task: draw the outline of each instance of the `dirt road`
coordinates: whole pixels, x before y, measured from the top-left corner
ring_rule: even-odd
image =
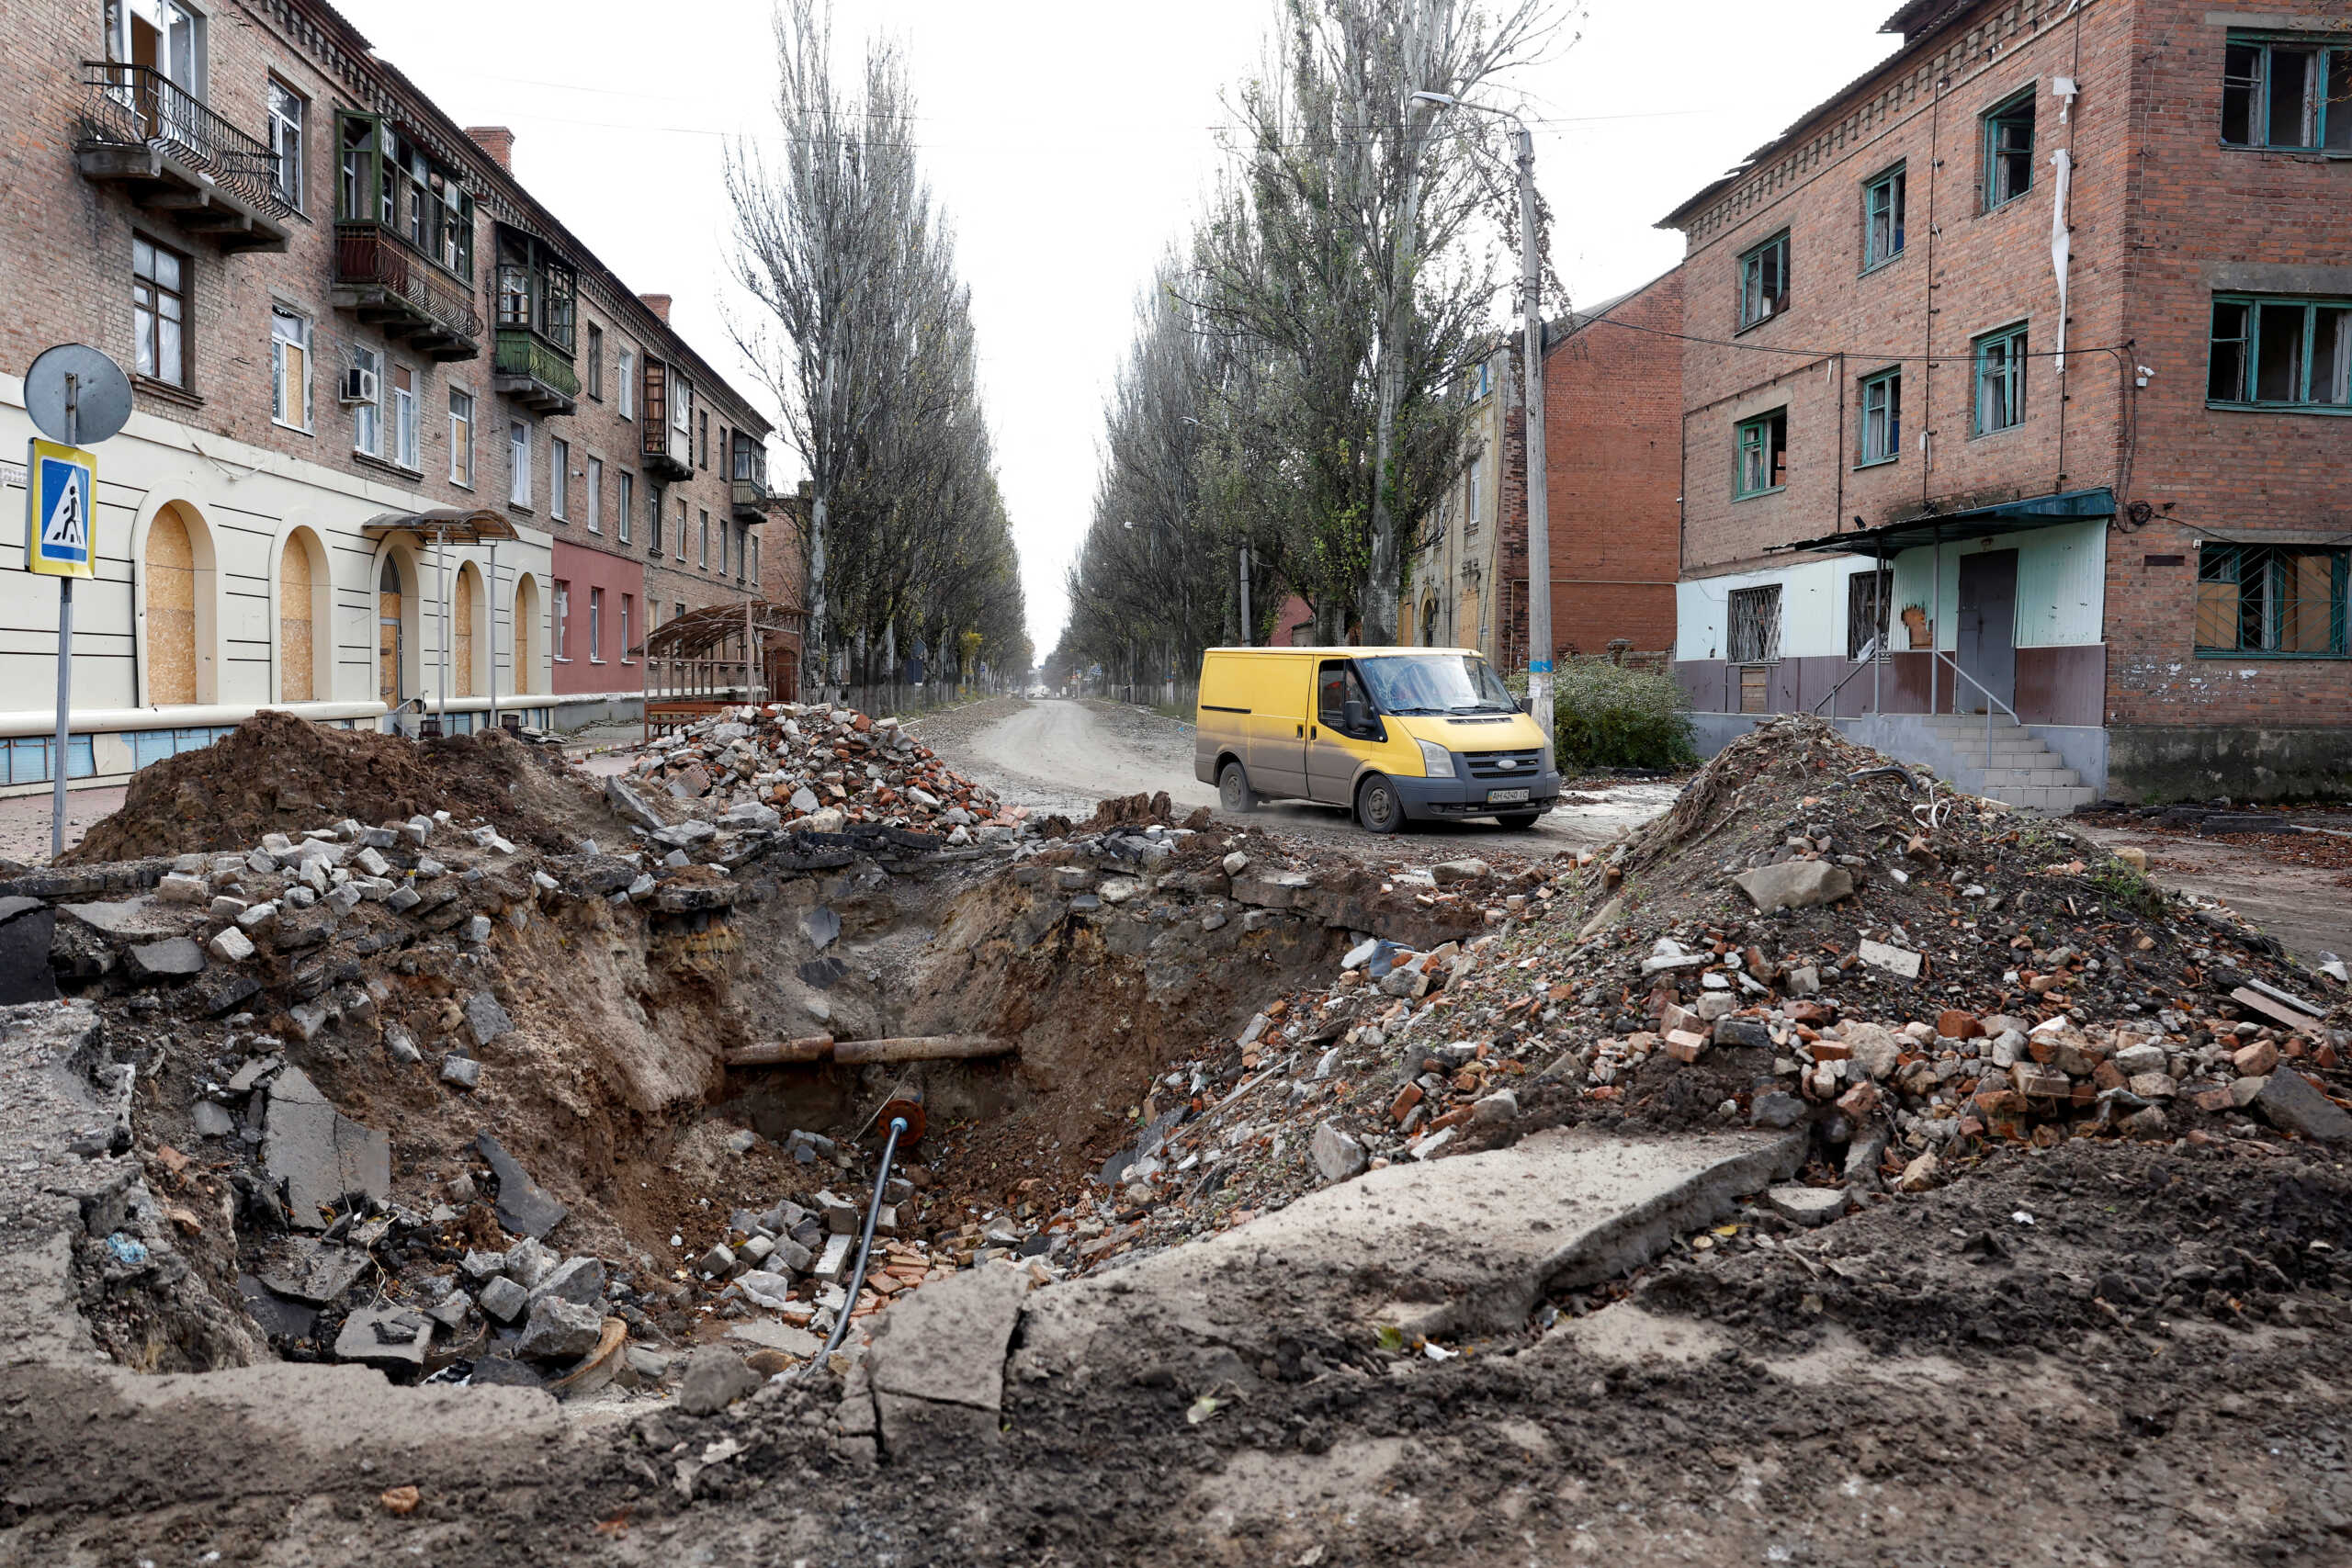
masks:
[[[1008,713],[972,716],[966,723],[922,728],[923,737],[961,772],[990,786],[1005,798],[1082,819],[1103,796],[1166,791],[1179,807],[1216,807],[1216,791],[1194,777],[1193,728],[1142,709],[1116,705],[1051,699],[1026,704]],[[1572,801],[1541,819],[1533,830],[1509,830],[1491,821],[1416,823],[1413,834],[1433,840],[1459,840],[1465,853],[1476,853],[1483,843],[1537,855],[1603,842],[1670,805],[1678,785],[1645,782],[1572,794]],[[1281,832],[1363,844],[1369,837],[1339,809],[1300,803],[1264,804],[1247,819],[1254,826]]]

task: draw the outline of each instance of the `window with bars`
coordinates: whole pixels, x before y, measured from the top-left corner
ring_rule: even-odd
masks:
[[[2324,45],[2310,37],[2280,38],[2232,34],[2225,49],[2221,141],[2231,146],[2312,151],[2352,151],[2352,43]]]
[[[1732,590],[1728,595],[1727,656],[1733,663],[1775,662],[1780,656],[1781,585],[1770,585]]]
[[[2208,543],[2200,549],[2196,612],[2196,649],[2201,655],[2259,655],[2283,657],[2345,657],[2348,652],[2346,636],[2347,561],[2352,556],[2346,548]]]
[[[1984,118],[1984,186],[1985,209],[1990,210],[2029,192],[2034,178],[2035,90],[2030,86],[1986,113]]]
[[[1738,326],[1743,330],[1787,310],[1790,299],[1790,234],[1784,231],[1740,255],[1740,288]]]
[[[1906,178],[1905,165],[1898,164],[1864,185],[1865,231],[1864,270],[1880,265],[1901,254],[1905,246]]]
[[[1781,490],[1786,482],[1787,410],[1783,408],[1740,423],[1736,427],[1735,498],[1744,498],[1769,493]]]
[[[2216,296],[2213,305],[2209,367],[2209,401],[2222,404],[2352,411],[2352,299]]]
[[[1984,435],[2021,424],[2025,410],[2028,332],[2022,323],[1982,335],[1974,341],[1975,387],[1974,433]]]
[[[1899,369],[1892,369],[1865,378],[1860,384],[1858,466],[1893,461],[1900,456],[1902,438],[1902,377]]]
[[[1888,605],[1892,592],[1892,570],[1875,569],[1850,574],[1849,581],[1848,625],[1848,660],[1861,660],[1875,644],[1877,652],[1884,651],[1888,626]]]

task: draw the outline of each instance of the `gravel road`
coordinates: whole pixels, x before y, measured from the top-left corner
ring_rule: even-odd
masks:
[[[1216,806],[1216,790],[1193,776],[1193,727],[1140,708],[1106,703],[1051,700],[1026,703],[1016,710],[944,732],[924,728],[922,737],[961,772],[1013,801],[1083,819],[1103,796],[1166,791],[1178,807]],[[1678,791],[1675,783],[1641,782],[1569,793],[1569,803],[1544,817],[1533,829],[1510,830],[1487,820],[1415,824],[1411,832],[1431,840],[1460,840],[1464,853],[1477,853],[1482,843],[1537,855],[1598,844],[1666,808]],[[1297,802],[1263,805],[1247,819],[1256,827],[1287,834],[1362,843],[1368,838],[1341,810]]]

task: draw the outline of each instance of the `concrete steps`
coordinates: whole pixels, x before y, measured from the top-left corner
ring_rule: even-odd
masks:
[[[2096,793],[2038,738],[2004,715],[1996,714],[1991,724],[1989,759],[1984,716],[1933,715],[1924,721],[1938,743],[1951,753],[1949,759],[1939,759],[1943,771],[1960,788],[2028,810],[2062,814],[2091,802]]]

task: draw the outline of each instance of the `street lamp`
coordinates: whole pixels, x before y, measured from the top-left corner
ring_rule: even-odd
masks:
[[[1540,254],[1538,241],[1532,133],[1515,114],[1425,89],[1412,94],[1413,100],[1498,116],[1510,121],[1515,130],[1521,226],[1525,456],[1528,496],[1527,547],[1529,579],[1528,635],[1530,705],[1549,745],[1555,730],[1547,481],[1545,472]]]

